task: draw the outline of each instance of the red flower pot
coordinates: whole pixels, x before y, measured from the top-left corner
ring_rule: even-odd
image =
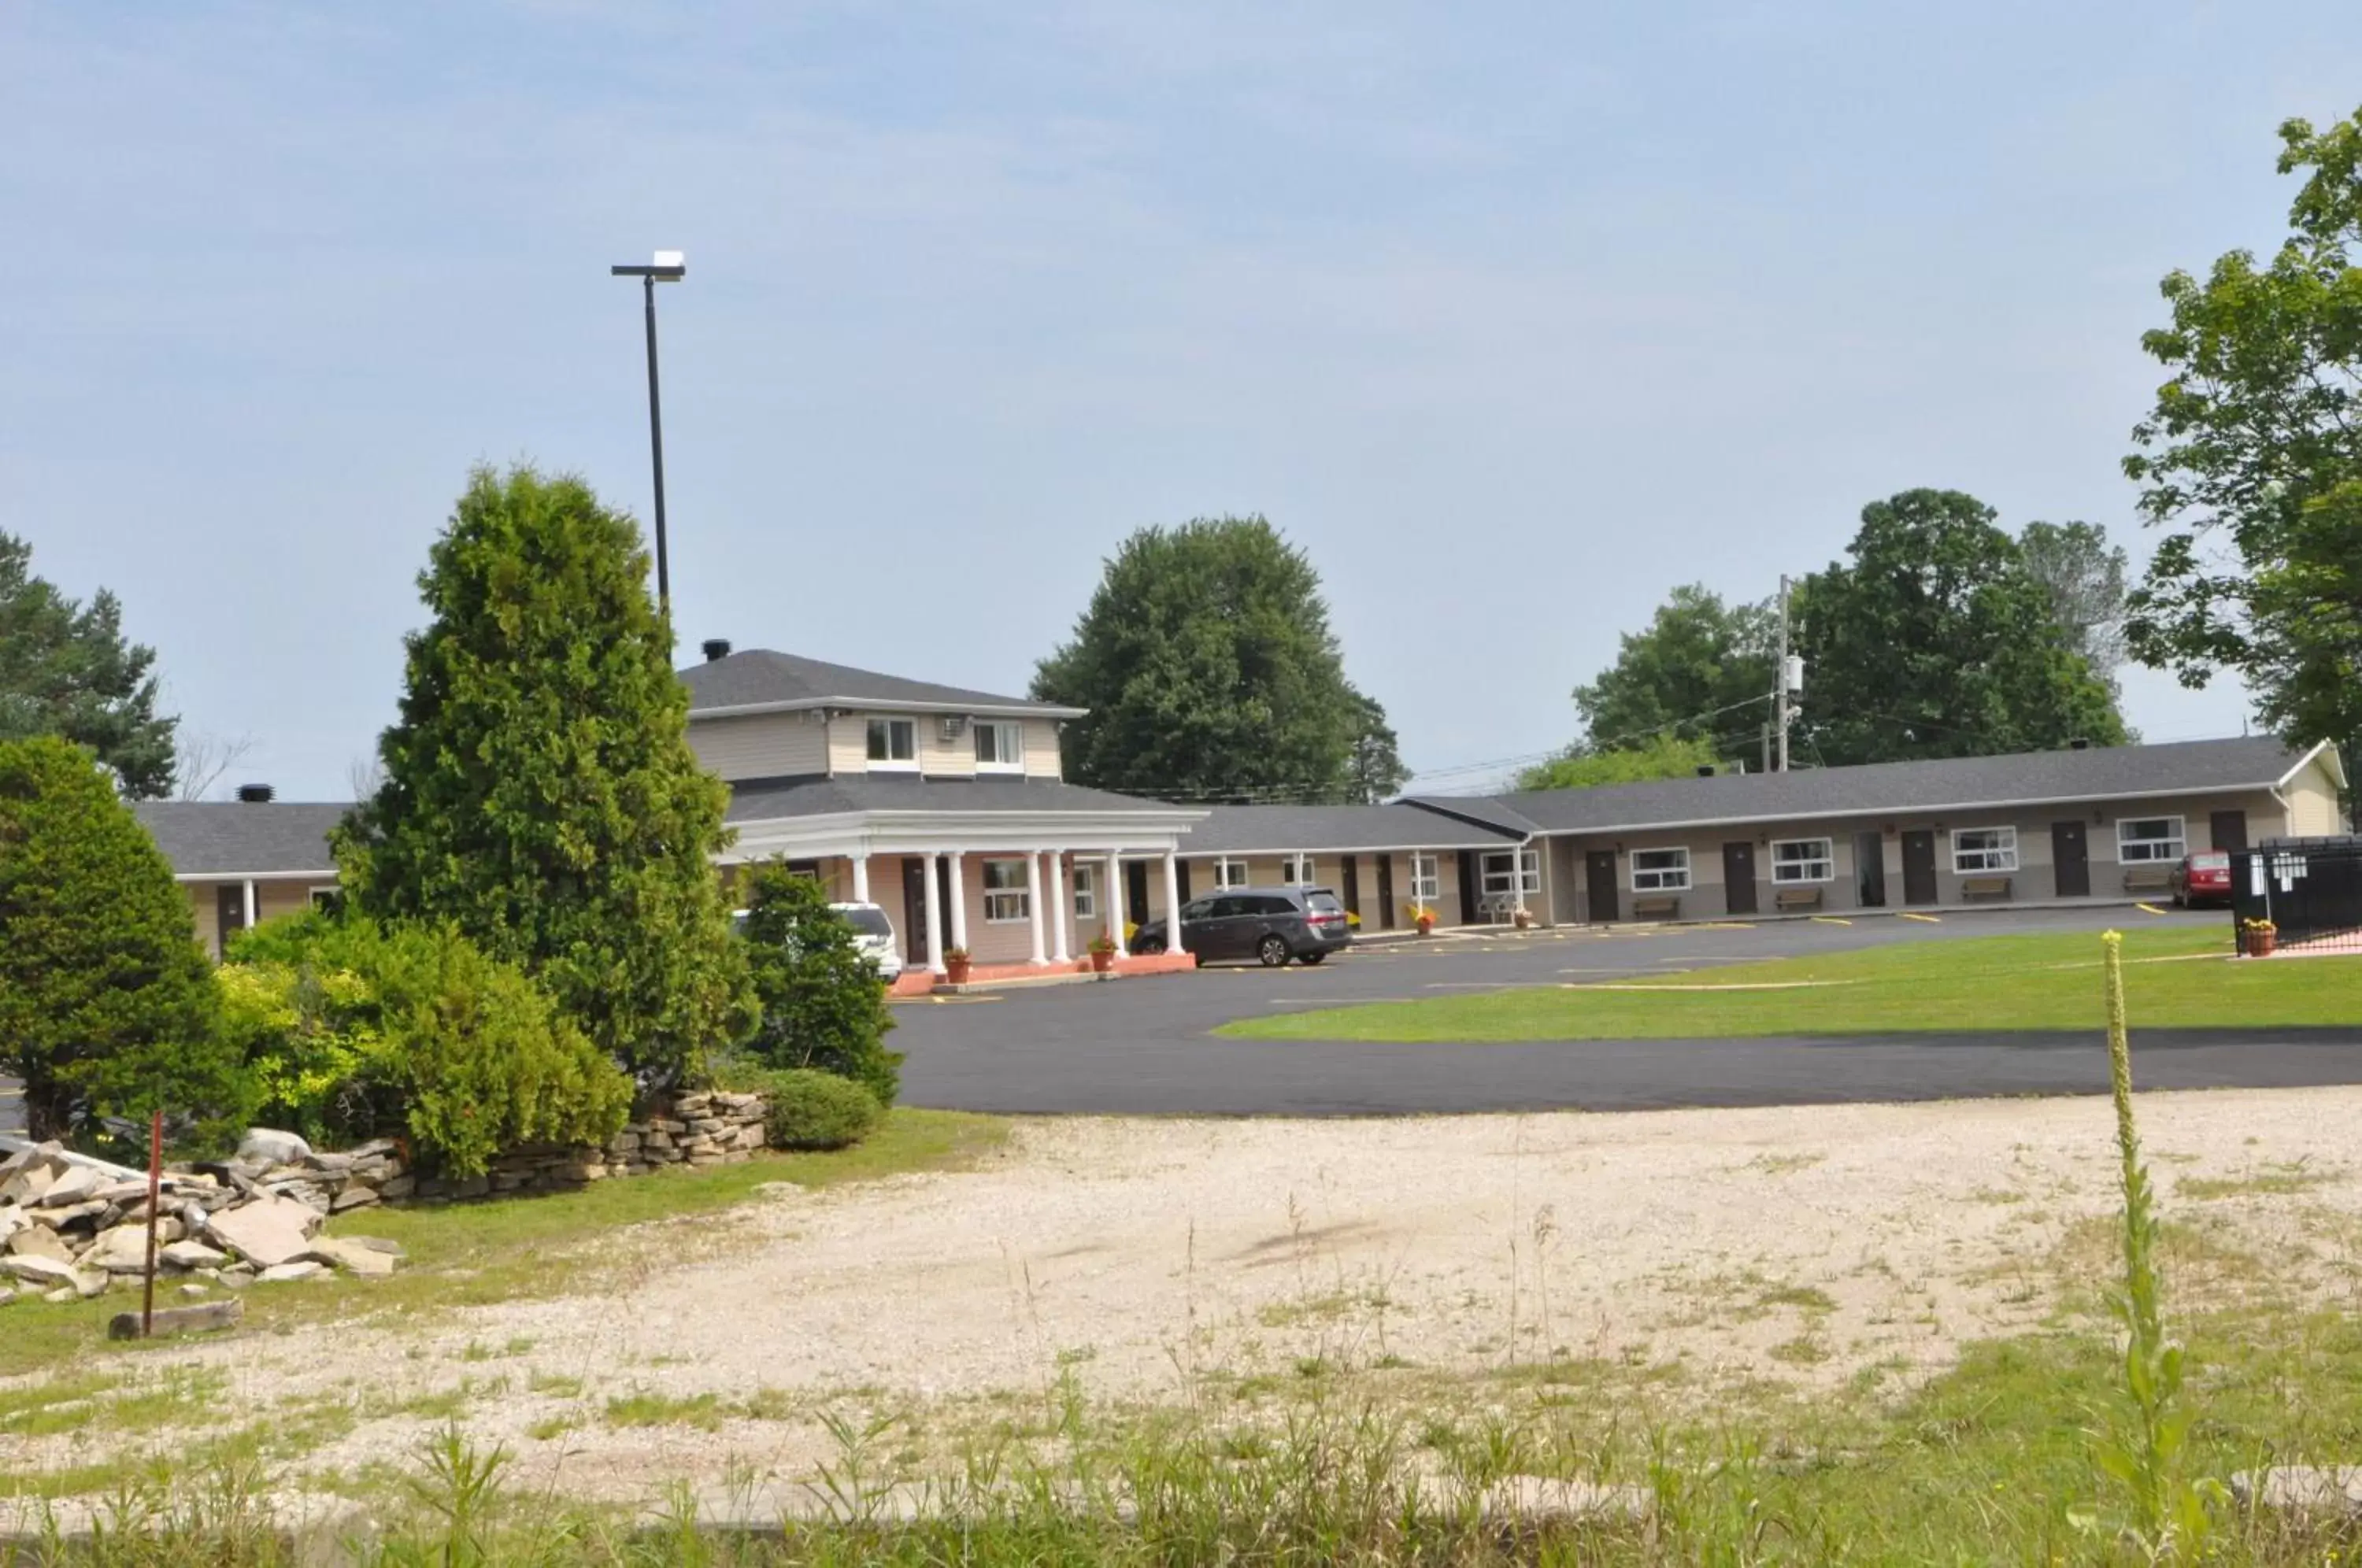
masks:
[[[1102,950],[1092,950],[1089,955],[1092,968],[1095,973],[1104,974],[1110,971],[1114,955],[1111,951]]]

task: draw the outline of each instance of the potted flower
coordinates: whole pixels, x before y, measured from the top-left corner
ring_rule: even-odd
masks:
[[[970,953],[963,947],[955,946],[947,950],[944,956],[947,978],[949,984],[959,985],[966,983],[970,976],[972,961]]]
[[[1087,946],[1093,972],[1106,975],[1110,969],[1117,947],[1110,935],[1101,933],[1094,937]]]
[[[2249,956],[2268,956],[2276,951],[2277,925],[2268,919],[2246,919],[2240,923],[2244,950]]]
[[[1415,903],[1410,908],[1411,922],[1415,928],[1418,935],[1423,938],[1431,935],[1435,922],[1435,913],[1431,907]]]
[[[1517,930],[1523,931],[1529,929],[1532,923],[1532,914],[1528,909],[1518,908],[1513,913],[1514,925]]]

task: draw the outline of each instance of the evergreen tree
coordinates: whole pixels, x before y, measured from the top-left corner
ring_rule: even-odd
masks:
[[[91,747],[116,777],[123,794],[133,799],[160,799],[171,792],[175,772],[175,717],[157,715],[153,649],[124,639],[118,602],[104,589],[85,607],[30,572],[30,547],[0,531],[0,741],[50,734]]]
[[[900,1055],[885,1048],[883,1036],[895,1026],[877,971],[855,945],[854,930],[829,904],[819,883],[775,861],[754,868],[746,885],[747,917],[744,933],[762,1018],[746,1049],[772,1068],[820,1070],[863,1084],[880,1106],[891,1106],[899,1090]]]
[[[1068,778],[1096,787],[1185,801],[1230,800],[1322,803],[1363,799],[1399,781],[1382,709],[1348,682],[1316,573],[1305,555],[1258,516],[1196,520],[1175,528],[1147,527],[1129,536],[1111,561],[1071,641],[1041,662],[1032,689],[1036,699],[1090,710],[1067,727],[1062,750]]]
[[[670,665],[671,631],[646,591],[647,559],[633,520],[603,507],[581,481],[520,469],[475,471],[419,582],[432,622],[407,638],[406,687],[398,721],[380,740],[385,781],[337,834],[338,864],[356,906],[379,919],[449,921],[488,955],[524,966],[602,1049],[650,1079],[670,1079],[752,1027],[752,998],[711,856],[725,845],[726,788],[703,770],[687,743],[687,694]]]
[[[224,1037],[215,978],[195,937],[189,900],[150,836],[124,802],[92,751],[54,736],[0,742],[0,1070],[20,1079],[32,1137],[92,1137],[95,1117],[141,1118],[160,1108],[179,1129],[211,1143],[236,1127],[250,1099],[234,1046]]]

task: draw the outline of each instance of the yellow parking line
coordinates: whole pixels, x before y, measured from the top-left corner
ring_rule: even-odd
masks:
[[[1927,923],[1941,923],[1940,918],[1906,911],[1898,911],[1898,918]]]
[[[2165,915],[2166,911],[2147,902],[2139,902],[2136,906],[2140,911],[2154,915]]]
[[[1853,923],[1850,920],[1836,917],[1818,916],[1810,918],[1815,923],[1827,923],[1843,926],[1849,926]]]

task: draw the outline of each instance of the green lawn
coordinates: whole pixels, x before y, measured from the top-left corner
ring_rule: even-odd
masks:
[[[1560,1040],[1877,1033],[1927,1031],[2100,1029],[2103,1025],[2099,935],[2081,933],[1905,942],[1870,949],[1583,983],[1292,1012],[1232,1022],[1217,1032],[1236,1037],[1386,1042]],[[2128,1005],[2135,1026],[2362,1025],[2362,955],[2234,963],[2226,932],[2135,928],[2125,933]],[[1788,989],[1721,989],[1749,985],[1794,987]],[[1617,989],[1628,984],[1673,988]]]
[[[993,1117],[898,1108],[862,1145],[833,1154],[761,1154],[746,1163],[597,1182],[579,1191],[456,1204],[364,1209],[336,1218],[328,1233],[386,1237],[403,1243],[408,1261],[393,1276],[248,1287],[244,1332],[265,1331],[311,1322],[387,1314],[412,1315],[521,1297],[557,1296],[581,1283],[587,1270],[626,1276],[638,1263],[632,1226],[718,1214],[773,1183],[817,1187],[917,1171],[960,1168],[1002,1145],[1009,1124]],[[105,1342],[105,1324],[114,1313],[138,1306],[138,1293],[111,1292],[92,1301],[56,1304],[28,1298],[6,1307],[0,1343],[0,1377],[52,1367],[90,1353],[138,1357],[152,1346]],[[160,1305],[178,1305],[177,1280],[160,1281]],[[666,1250],[675,1259],[682,1253],[677,1241]]]

